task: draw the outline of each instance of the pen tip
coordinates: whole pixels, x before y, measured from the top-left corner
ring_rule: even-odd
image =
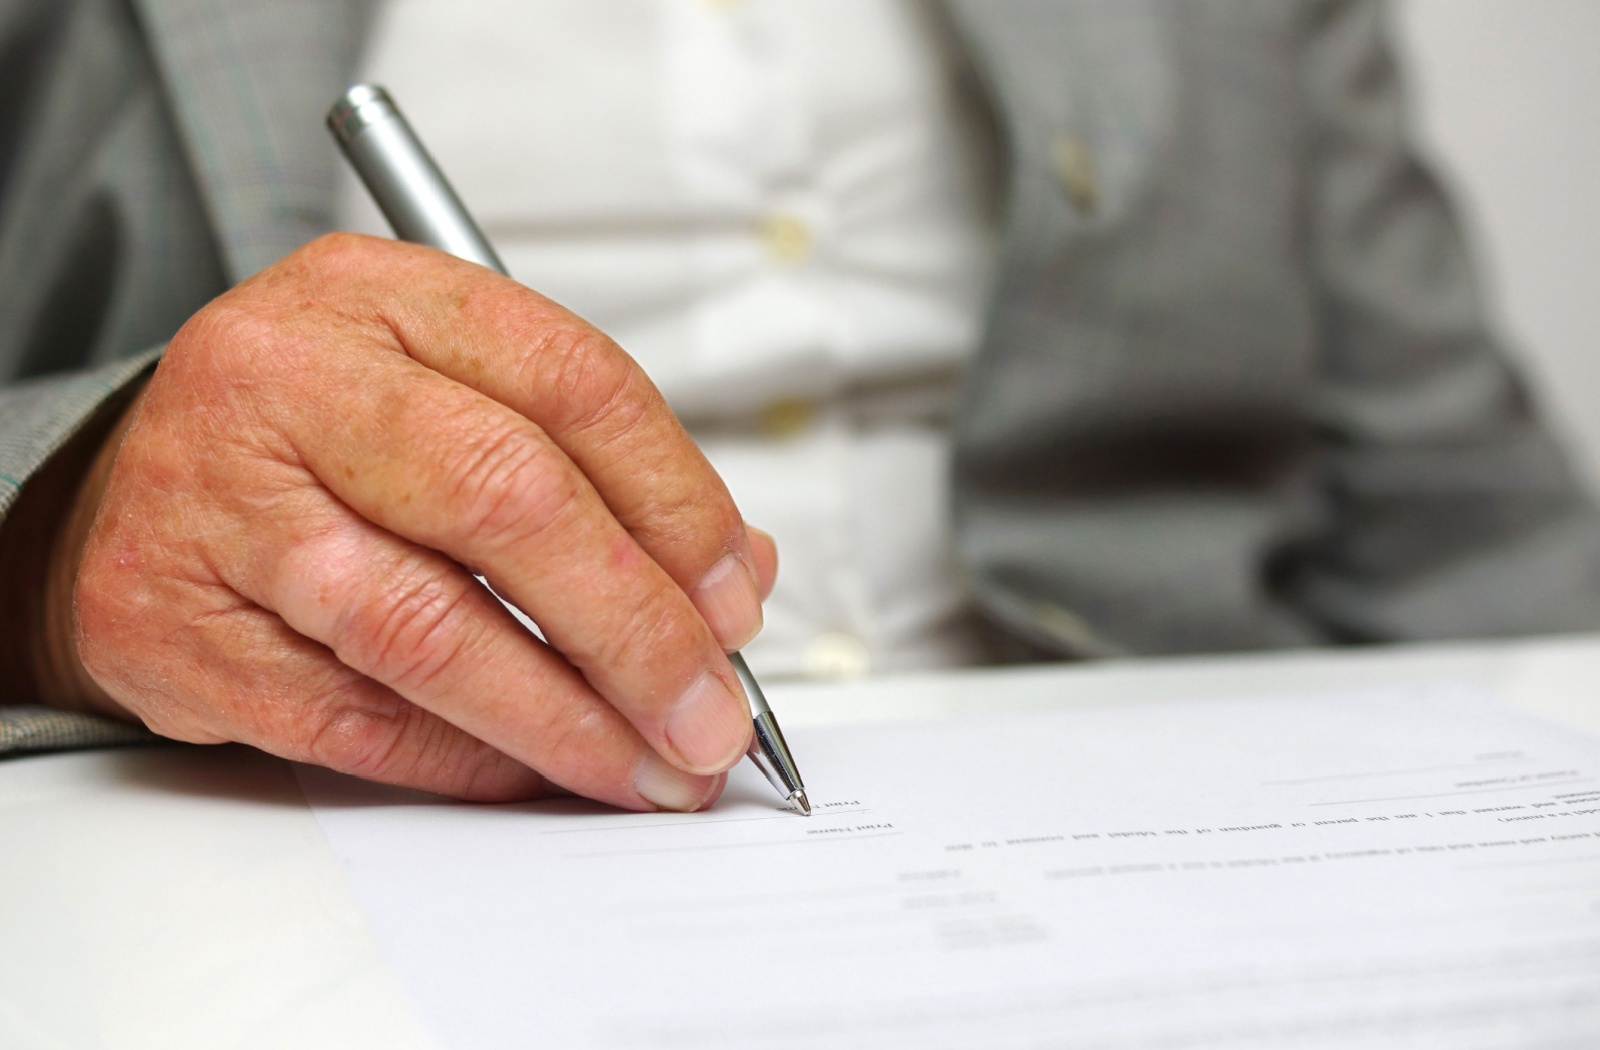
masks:
[[[800,788],[791,799],[791,800],[800,813],[809,817],[812,813],[812,808],[808,798],[804,789]]]

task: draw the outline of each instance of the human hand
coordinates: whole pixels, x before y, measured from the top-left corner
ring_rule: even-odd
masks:
[[[287,758],[467,799],[505,800],[537,796],[553,786],[624,807],[691,810],[710,803],[749,742],[751,715],[725,654],[756,634],[776,563],[770,538],[746,527],[720,481],[637,364],[602,334],[544,298],[490,271],[426,248],[341,233],[309,245],[209,304],[179,332],[129,417],[124,436],[80,501],[99,505],[75,571],[75,641],[82,668],[111,701],[163,735],[193,742],[241,741]],[[470,573],[477,572],[539,624],[548,645],[526,632]]]

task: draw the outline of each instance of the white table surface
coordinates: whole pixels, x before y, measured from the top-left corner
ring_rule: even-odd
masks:
[[[162,747],[79,753],[0,761],[0,1045],[8,1049],[69,1047],[407,1048],[432,1045],[370,933],[287,764],[246,749]],[[1156,700],[1312,692],[1409,681],[1467,681],[1519,708],[1600,736],[1600,637],[1571,638],[1259,656],[1190,658],[999,670],[874,680],[845,686],[786,686],[768,690],[786,724],[949,716],[987,709],[1140,703]]]

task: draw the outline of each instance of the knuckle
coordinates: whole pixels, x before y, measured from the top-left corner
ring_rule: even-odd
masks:
[[[343,303],[363,283],[361,278],[382,264],[387,241],[358,234],[342,232],[325,234],[222,295],[192,315],[171,340],[162,362],[177,361],[184,370],[220,369],[231,372],[298,371],[298,354],[295,367],[285,368],[284,356],[297,347],[308,349],[318,341],[313,334],[318,326],[352,320],[370,323],[370,316]],[[332,294],[335,289],[345,290],[344,296]]]
[[[365,235],[347,231],[333,231],[322,234],[306,244],[300,250],[307,259],[322,261],[336,261],[351,255],[365,255],[374,239]]]
[[[659,394],[632,360],[605,335],[583,324],[566,324],[547,327],[531,359],[538,376],[536,389],[549,390],[549,402],[554,408],[550,422],[563,432],[600,431],[603,437],[627,433],[644,421],[662,402]]]
[[[286,276],[302,280],[315,279],[350,275],[370,265],[375,257],[386,246],[383,239],[346,231],[336,231],[323,234],[299,248],[280,264]]]
[[[389,779],[400,773],[401,744],[419,720],[420,710],[400,700],[384,708],[374,707],[363,698],[342,696],[330,699],[327,710],[313,723],[303,750],[315,763],[343,772],[371,779]]]
[[[315,346],[309,312],[288,313],[279,305],[249,296],[231,293],[192,316],[170,343],[151,382],[164,391],[163,403],[179,411],[188,426],[222,427],[224,420],[236,421],[256,415],[264,400],[270,401],[304,382],[308,368],[316,368]]]
[[[603,709],[597,705],[578,703],[546,703],[539,706],[532,718],[529,730],[531,738],[538,741],[537,750],[550,756],[571,756],[588,754],[592,751],[595,740],[602,739],[607,735],[608,721]]]
[[[467,583],[430,569],[418,568],[389,581],[372,601],[356,603],[335,628],[335,651],[352,666],[407,695],[425,691],[458,659],[474,637],[472,614],[474,607]]]
[[[325,714],[311,729],[302,751],[318,764],[364,778],[423,787],[463,798],[486,793],[478,789],[478,781],[495,766],[498,753],[482,746],[441,719],[398,697],[377,698],[363,692],[353,696],[332,693],[325,703]]]
[[[630,529],[642,545],[655,550],[691,551],[712,550],[718,553],[734,547],[744,532],[743,518],[724,491],[715,485],[696,488],[686,486],[666,488],[654,494],[647,513],[638,515],[638,520],[629,522]]]
[[[161,367],[170,372],[176,367],[189,376],[213,370],[226,370],[236,356],[247,356],[273,343],[276,333],[272,319],[240,295],[223,296],[195,314],[188,320],[170,342]]]
[[[581,663],[597,670],[633,667],[668,668],[688,654],[698,654],[701,647],[690,626],[690,615],[687,608],[680,609],[667,588],[656,589],[614,622],[610,629],[601,634],[591,653],[580,658]]]
[[[458,527],[464,531],[463,541],[502,550],[529,536],[541,534],[567,518],[582,501],[585,487],[576,472],[557,460],[546,445],[518,428],[508,427],[485,434],[462,445],[463,460],[451,474],[455,481],[454,498],[449,501]]]

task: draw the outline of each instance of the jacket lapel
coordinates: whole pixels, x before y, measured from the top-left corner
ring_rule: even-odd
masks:
[[[336,151],[323,126],[323,115],[353,74],[372,0],[134,0],[163,75],[232,280],[241,280],[331,227],[330,208],[338,162]]]

